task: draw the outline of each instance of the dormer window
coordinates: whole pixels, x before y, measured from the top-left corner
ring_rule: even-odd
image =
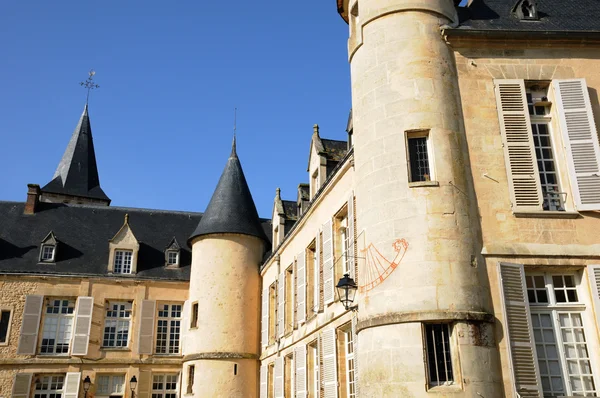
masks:
[[[171,250],[167,251],[167,266],[179,265],[179,252],[177,251],[176,251]]]
[[[139,250],[139,242],[136,238],[129,224],[129,217],[126,213],[123,226],[119,230],[109,242],[109,256],[108,271],[117,274],[135,274],[137,271],[137,262]]]
[[[56,253],[58,242],[57,238],[51,230],[46,237],[41,241],[39,260],[41,262],[55,262],[56,258]]]
[[[534,0],[519,0],[513,8],[513,13],[521,20],[537,20],[539,19],[536,5]]]
[[[165,249],[165,265],[168,267],[180,267],[180,246],[176,238],[174,236],[169,244]]]
[[[133,251],[129,250],[115,250],[114,261],[114,265],[113,272],[119,274],[132,274],[132,265]]]

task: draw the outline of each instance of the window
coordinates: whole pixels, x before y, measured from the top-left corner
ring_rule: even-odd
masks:
[[[191,394],[193,393],[193,389],[195,374],[195,365],[189,365],[188,368],[187,388],[186,394]]]
[[[288,355],[284,357],[284,397],[294,397],[295,376],[294,363],[293,355]]]
[[[445,323],[443,324],[424,324],[427,362],[428,378],[430,387],[453,384],[454,380],[453,367],[450,342],[451,331],[450,324]]]
[[[337,341],[338,345],[338,354],[339,352],[338,362],[340,381],[340,391],[342,397],[353,398],[357,397],[356,390],[355,367],[354,342],[354,337],[351,324],[347,324],[337,329],[338,335]]]
[[[580,301],[578,290],[578,275],[572,274],[565,274],[527,273],[525,278],[530,307],[536,352],[539,368],[543,391],[545,396],[580,395],[595,396],[598,392],[595,385],[596,381],[592,370],[590,349],[587,342],[587,336],[596,332],[586,329],[585,320],[586,305]]]
[[[50,298],[46,300],[46,306],[43,323],[42,340],[40,350],[40,354],[68,354],[70,346],[74,316],[75,301],[68,299],[54,299]]]
[[[285,334],[289,333],[293,330],[294,322],[294,309],[295,305],[294,294],[294,286],[295,286],[293,278],[294,278],[293,265],[290,265],[285,272],[285,310],[284,312]]]
[[[430,163],[429,133],[428,131],[410,131],[406,133],[407,143],[407,149],[409,172],[409,182],[424,182],[432,180],[432,169]]]
[[[152,390],[152,398],[177,398],[177,384],[178,374],[162,374],[160,375],[153,375]],[[193,385],[193,379],[192,382]]]
[[[114,273],[123,274],[131,274],[132,267],[131,269],[133,252],[128,250],[115,250],[114,269]]]
[[[309,397],[320,397],[320,356],[319,351],[318,340],[314,340],[312,343],[308,344],[307,349],[307,361],[308,369],[307,373],[308,379],[308,387]]]
[[[312,241],[306,252],[306,298],[307,320],[317,313],[315,293],[318,293],[318,286],[315,284],[318,276],[317,271],[315,268],[316,262],[316,241]]]
[[[41,375],[35,378],[34,389],[34,398],[61,398],[64,393],[64,389],[65,375]]]
[[[0,312],[0,346],[8,343],[9,336],[10,326],[12,311],[7,309],[2,309]]]
[[[182,304],[160,304],[158,307],[158,322],[157,327],[156,350],[156,354],[179,354],[180,350],[180,338],[181,318]]]
[[[177,251],[168,251],[167,254],[167,265],[178,265],[179,263],[179,252]]]
[[[41,250],[41,261],[46,262],[53,262],[55,257],[55,246],[53,245],[49,245],[43,244]]]
[[[97,384],[96,395],[103,396],[123,396],[124,394],[125,377],[124,373],[119,375],[99,375],[97,378]]]
[[[129,338],[132,304],[131,302],[108,302],[106,313],[103,342],[103,347],[127,347]]]
[[[274,398],[275,396],[275,387],[274,372],[275,366],[274,362],[271,362],[268,366],[268,398]]]
[[[274,343],[276,340],[277,326],[276,328],[277,318],[277,298],[276,296],[277,292],[276,285],[275,281],[269,288],[269,345]]]
[[[198,318],[198,313],[199,309],[198,304],[197,302],[192,304],[192,310],[190,327],[193,328],[197,328]]]

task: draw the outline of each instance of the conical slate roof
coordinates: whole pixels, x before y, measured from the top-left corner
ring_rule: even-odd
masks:
[[[234,136],[231,154],[211,199],[197,227],[188,240],[188,242],[199,236],[220,233],[234,233],[254,236],[268,242],[260,222],[257,211],[236,152],[236,145]]]
[[[94,148],[90,121],[88,113],[87,103],[70,140],[68,145],[51,181],[41,189],[44,192],[104,200],[110,202],[110,200],[100,187],[99,178]]]

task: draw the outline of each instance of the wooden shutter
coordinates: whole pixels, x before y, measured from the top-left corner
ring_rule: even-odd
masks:
[[[320,271],[321,267],[321,258],[320,254],[321,246],[321,241],[320,237],[321,235],[320,230],[317,234],[315,242],[315,249],[314,272],[314,290],[313,288],[314,296],[314,306],[312,310],[314,313],[318,313],[320,309],[321,281]]]
[[[306,250],[302,250],[298,255],[297,260],[297,276],[296,280],[297,284],[297,322],[300,324],[306,322],[306,254]]]
[[[284,357],[280,357],[275,359],[274,372],[274,398],[284,398],[284,390],[285,392],[284,385],[285,381],[284,374]]]
[[[332,221],[328,220],[323,226],[323,286],[324,304],[328,304],[333,302],[335,297],[334,294],[335,287],[334,286],[334,278],[333,247],[333,229]]]
[[[33,374],[29,373],[19,373],[15,374],[12,391],[11,398],[30,398],[30,391],[32,382],[32,378]]]
[[[354,195],[352,191],[348,199],[348,206],[347,204],[348,212],[347,218],[348,222],[347,234],[348,244],[348,251],[345,255],[349,257],[349,265],[350,277],[356,281],[355,264],[356,264],[355,251],[355,220],[354,199]]]
[[[64,385],[64,398],[78,398],[79,394],[81,374],[80,372],[67,372]]]
[[[514,211],[541,211],[543,202],[530,120],[523,80],[495,80],[495,87],[497,103],[497,107],[503,142],[509,187]]]
[[[598,330],[600,330],[600,265],[591,265],[587,267],[588,276],[590,280],[590,284],[596,316],[596,319]]]
[[[334,329],[323,330],[321,337],[321,344],[323,359],[322,381],[324,389],[324,398],[337,398],[337,368],[336,345],[336,330]]]
[[[88,351],[89,340],[93,310],[93,297],[79,297],[77,300],[77,304],[73,338],[71,352],[72,355],[87,355]]]
[[[499,275],[502,287],[501,292],[504,304],[503,319],[505,334],[511,359],[511,367],[515,392],[522,398],[542,398],[542,393],[540,389],[541,384],[535,350],[529,305],[526,291],[523,265],[517,264],[499,263]]]
[[[277,296],[277,318],[278,336],[280,337],[284,336],[285,332],[285,273],[285,269],[279,274],[279,278],[277,284],[278,291]]]
[[[262,304],[261,308],[262,312],[261,317],[261,343],[263,347],[268,346],[269,338],[269,288],[265,288],[262,293]]]
[[[554,80],[553,84],[557,106],[557,111],[560,122],[561,131],[568,161],[568,166],[574,200],[578,210],[600,210],[600,147],[587,87],[585,79],[570,79],[568,80]]]
[[[260,368],[260,398],[268,398],[268,366],[264,365],[263,364]]]
[[[138,354],[153,354],[154,338],[155,317],[156,309],[156,302],[153,300],[143,300],[141,304],[139,328]]]
[[[306,345],[302,344],[295,348],[295,375],[296,373],[295,382],[296,398],[307,398],[307,368],[306,364],[307,358],[307,354]]]
[[[43,300],[43,296],[39,295],[26,295],[21,331],[18,345],[17,354],[26,355],[34,355],[35,353],[39,330]]]
[[[136,398],[149,398],[151,395],[152,375],[151,371],[144,370],[144,371],[140,370],[138,380],[138,384]]]

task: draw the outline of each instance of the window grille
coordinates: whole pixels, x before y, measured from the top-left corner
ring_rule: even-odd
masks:
[[[414,137],[412,138],[408,138],[408,144],[411,182],[415,182],[430,181],[431,177],[429,162],[429,159],[427,143],[427,137]]]
[[[156,349],[156,354],[179,354],[180,350],[181,313],[182,309],[182,304],[163,304],[159,306],[158,315]]]
[[[426,346],[429,376],[429,384],[432,386],[437,386],[451,384],[454,382],[453,368],[451,355],[450,338],[450,324],[425,324],[426,342]]]
[[[114,273],[123,274],[130,274],[132,271],[132,257],[133,253],[132,251],[116,250],[115,252],[114,269]]]
[[[49,299],[46,304],[46,309],[44,319],[42,335],[42,340],[40,349],[40,353],[45,354],[68,354],[70,346],[74,317],[75,301],[66,299]]]
[[[103,347],[127,347],[128,345],[131,316],[132,304],[128,302],[110,302],[107,309],[106,314],[103,342]]]

